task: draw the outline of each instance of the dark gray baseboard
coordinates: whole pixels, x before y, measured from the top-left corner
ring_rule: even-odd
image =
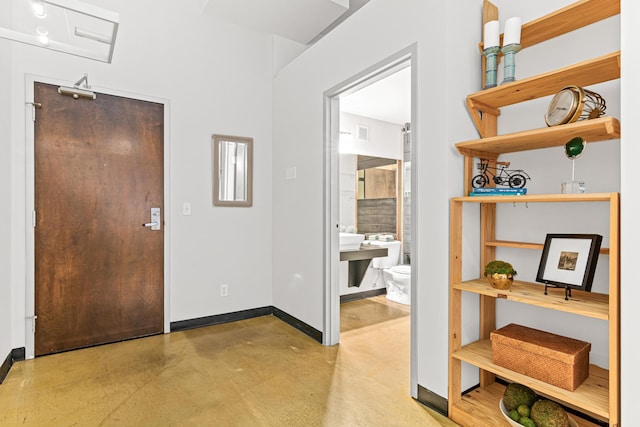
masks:
[[[273,315],[286,323],[304,333],[320,343],[323,341],[323,336],[322,332],[316,329],[283,311],[273,306]]]
[[[25,360],[25,348],[23,347],[21,348],[13,349],[8,355],[0,367],[0,384],[2,384],[9,372],[14,362],[17,361]]]
[[[417,400],[421,403],[448,418],[448,400],[433,392],[425,388],[418,384],[418,395]]]
[[[174,332],[215,325],[253,318],[272,314],[273,312],[271,305],[270,307],[264,307],[216,315],[178,321],[170,323],[170,331]]]
[[[380,295],[386,295],[386,288],[376,289],[355,293],[343,295],[340,296],[340,303],[343,303],[363,299],[374,297]]]
[[[173,322],[170,323],[170,331],[174,332],[215,325],[253,318],[268,315],[273,315],[291,326],[297,329],[319,342],[322,343],[322,332],[316,329],[283,311],[273,306],[264,307],[204,317]]]

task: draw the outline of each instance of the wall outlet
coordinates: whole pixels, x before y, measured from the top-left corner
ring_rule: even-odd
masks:
[[[221,284],[220,287],[220,296],[224,297],[228,296],[228,284]]]

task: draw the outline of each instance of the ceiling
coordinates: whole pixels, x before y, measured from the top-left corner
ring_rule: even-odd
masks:
[[[346,96],[340,98],[340,111],[344,112],[402,125],[411,122],[411,67],[407,67],[387,77]]]
[[[0,37],[11,40],[109,63],[111,62],[119,24],[119,14],[81,1],[72,2],[67,0],[40,0],[36,1],[2,0],[3,1],[13,1],[12,6],[14,18],[0,26]]]
[[[265,33],[272,34],[291,40],[304,45],[312,44],[369,1],[370,0],[202,0],[204,13],[211,16]]]

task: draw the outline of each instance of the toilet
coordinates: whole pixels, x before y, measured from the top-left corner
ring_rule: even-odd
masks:
[[[411,265],[404,265],[400,264],[402,243],[399,241],[380,241],[372,240],[367,242],[372,245],[388,248],[388,255],[385,257],[372,258],[372,267],[378,269],[382,270],[387,292],[387,299],[401,304],[410,305],[411,269]]]
[[[410,305],[411,275],[411,265],[397,265],[383,271],[386,275],[385,280],[387,284],[387,299],[399,303],[406,305]]]

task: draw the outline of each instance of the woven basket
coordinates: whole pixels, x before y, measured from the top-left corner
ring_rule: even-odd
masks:
[[[510,324],[490,334],[492,346],[492,359],[495,364],[570,391],[574,391],[589,375],[589,352],[591,347],[590,343],[561,336],[515,324]]]

